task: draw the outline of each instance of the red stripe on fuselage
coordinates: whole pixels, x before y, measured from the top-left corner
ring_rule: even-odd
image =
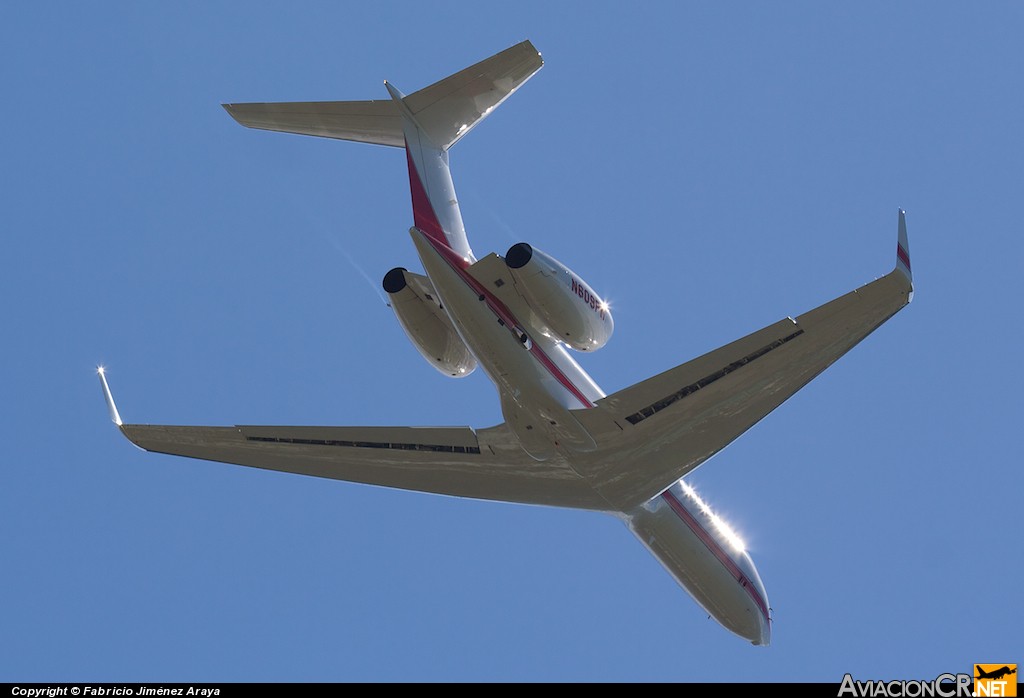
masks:
[[[577,388],[546,353],[541,350],[535,342],[529,350],[531,354],[537,360],[586,408],[593,408],[594,404]]]
[[[511,332],[513,328],[522,327],[506,305],[468,273],[469,261],[458,254],[449,246],[447,238],[426,192],[407,146],[407,158],[415,226],[422,231],[429,242],[441,256],[478,295],[483,295],[489,307],[505,324]],[[592,408],[594,405],[537,344],[533,343],[529,352],[550,374],[586,408]]]
[[[677,515],[702,541],[711,552],[746,590],[766,620],[770,623],[770,617],[766,603],[757,590],[732,558],[700,524],[694,516],[690,513],[669,489],[662,493],[663,498]]]

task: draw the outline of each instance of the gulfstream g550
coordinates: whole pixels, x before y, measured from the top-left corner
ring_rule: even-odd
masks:
[[[101,368],[100,377],[112,418],[127,438],[145,450],[314,476],[463,497],[595,510],[617,515],[691,596],[725,628],[759,646],[770,642],[771,614],[764,586],[742,543],[682,479],[787,399],[910,301],[912,284],[904,215],[899,211],[896,265],[890,274],[795,318],[786,318],[709,353],[607,396],[569,354],[599,350],[613,334],[612,313],[602,296],[563,263],[523,241],[506,252],[477,258],[468,242],[449,167],[448,150],[542,67],[542,58],[530,42],[526,41],[408,96],[386,82],[388,99],[369,101],[225,104],[228,113],[246,127],[393,146],[406,149],[414,225],[409,232],[426,274],[395,268],[382,281],[400,325],[428,363],[448,376],[466,376],[479,366],[495,384],[505,422],[485,429],[436,427],[159,426],[122,424]]]

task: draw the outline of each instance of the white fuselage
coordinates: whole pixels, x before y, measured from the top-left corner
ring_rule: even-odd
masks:
[[[559,455],[571,465],[579,457],[627,460],[632,456],[623,446],[603,452],[573,412],[591,409],[605,394],[556,339],[536,323],[536,315],[520,304],[518,314],[499,296],[501,292],[473,273],[479,268],[466,236],[449,167],[447,150],[435,146],[406,112],[400,92],[388,84],[391,95],[405,115],[404,128],[415,226],[409,231],[425,270],[456,331],[498,390],[506,422],[527,452],[538,461]],[[609,511],[619,516],[676,580],[709,614],[731,631],[761,646],[770,642],[770,614],[764,589],[751,558],[682,480],[644,504],[629,511]]]
[[[580,450],[565,435],[571,425],[582,433],[573,435],[579,443],[590,437],[573,416],[571,409],[587,409],[576,396],[579,391],[595,400],[604,394],[563,349],[523,324],[466,271],[459,257],[415,229],[411,233],[426,271],[458,332],[502,395],[513,395],[521,407],[558,423],[563,432],[548,432],[551,447],[570,462],[581,451],[592,451],[593,443]],[[617,514],[681,586],[712,616],[726,628],[758,645],[770,643],[770,614],[764,587],[750,556],[682,480],[642,506]],[[547,362],[538,357],[538,349],[549,359],[553,355],[567,362],[552,362],[560,372],[554,373]],[[575,379],[582,388],[568,390],[563,381]],[[532,341],[524,344],[517,333],[524,329]],[[606,453],[607,458],[629,458],[629,453]]]

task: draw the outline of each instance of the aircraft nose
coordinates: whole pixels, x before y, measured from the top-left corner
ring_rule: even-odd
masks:
[[[751,606],[746,609],[745,618],[741,623],[726,627],[756,646],[769,646],[771,641],[771,623],[760,610]]]
[[[756,646],[769,646],[771,641],[771,613],[765,588],[753,562],[748,553],[744,552],[740,558],[739,563],[746,576],[743,586],[749,593],[747,609],[747,620],[742,635]]]
[[[750,638],[752,643],[757,646],[761,646],[766,647],[770,645],[771,639],[771,621],[763,615],[758,614],[759,625],[756,637]]]

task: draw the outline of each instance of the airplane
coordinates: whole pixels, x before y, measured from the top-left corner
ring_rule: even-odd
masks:
[[[102,367],[97,371],[111,418],[128,440],[148,451],[387,487],[460,497],[600,511],[619,517],[684,590],[720,625],[757,646],[770,644],[772,620],[766,589],[744,544],[683,478],[731,443],[911,301],[913,288],[904,211],[899,211],[895,268],[889,274],[795,318],[789,317],[646,380],[607,396],[569,353],[600,350],[615,328],[609,303],[573,271],[535,246],[521,241],[506,252],[477,258],[469,245],[449,166],[449,149],[542,68],[541,54],[526,40],[408,96],[386,81],[387,100],[286,103],[238,103],[222,105],[239,124],[253,128],[404,148],[412,198],[413,226],[408,230],[426,274],[395,267],[382,280],[397,320],[425,361],[445,375],[462,378],[480,367],[497,389],[504,422],[493,427],[175,426],[122,423]]]
[[[983,679],[999,680],[1008,675],[1016,673],[1016,668],[1011,668],[1008,666],[1004,666],[990,672],[987,672],[979,668],[977,669],[978,675],[974,678]]]

